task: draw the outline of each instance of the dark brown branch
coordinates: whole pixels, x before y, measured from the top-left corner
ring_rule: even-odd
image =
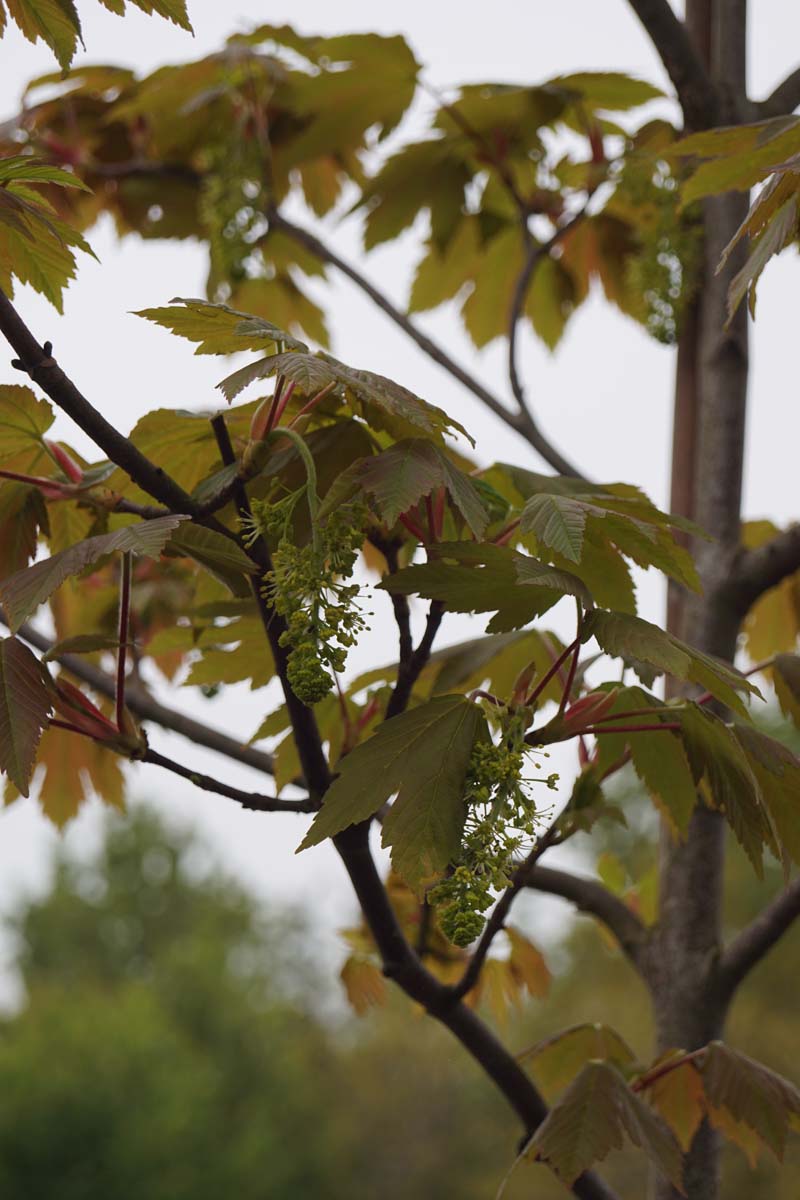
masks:
[[[527,439],[528,433],[522,420],[502,404],[500,400],[449,356],[446,351],[424,333],[396,306],[358,271],[329,248],[311,232],[293,223],[275,209],[268,214],[271,226],[281,230],[324,262],[333,266],[358,286],[373,302],[383,312],[411,338],[426,355],[441,366],[464,386],[506,424]]]
[[[236,739],[201,722],[167,707],[156,700],[139,685],[129,681],[126,690],[126,706],[139,719],[152,722],[167,730],[178,733],[192,742],[267,774],[273,774],[273,761],[270,755],[251,746],[243,745]],[[111,699],[115,696],[115,678],[78,655],[64,654],[56,656],[55,660],[70,674],[88,684],[93,690]],[[43,653],[53,650],[54,642],[25,622],[19,629],[18,636]],[[0,610],[0,621],[6,624],[4,616]]]
[[[718,105],[717,93],[706,69],[692,44],[684,25],[675,14],[668,0],[629,0],[630,5],[644,27],[676,90],[684,115],[687,126],[692,129],[703,129],[715,123]]]
[[[410,611],[408,597],[399,593],[391,593],[391,600],[399,637],[399,661],[401,665],[409,662],[413,654],[413,644],[410,621]],[[399,543],[386,540],[372,533],[370,537],[371,544],[384,555],[390,575],[396,574],[399,568],[398,555]]]
[[[247,810],[259,812],[277,812],[310,813],[316,811],[316,805],[307,797],[300,800],[288,800],[250,792],[230,786],[209,776],[186,767],[148,747],[146,752],[136,760],[163,768],[188,780],[199,788],[234,800]]]
[[[437,980],[425,969],[403,934],[376,869],[369,847],[367,824],[352,826],[333,840],[344,862],[383,962],[385,975],[395,981],[407,995],[448,1028],[504,1094],[522,1122],[526,1137],[530,1136],[547,1115],[547,1106],[527,1073],[478,1016],[461,1002],[453,1003],[451,989]],[[614,1193],[592,1172],[587,1172],[573,1183],[573,1193],[583,1200],[613,1200]]]
[[[481,971],[495,937],[503,929],[515,899],[527,885],[529,877],[534,867],[546,850],[557,841],[556,827],[552,825],[513,875],[511,883],[501,895],[491,914],[461,979],[452,989],[452,993],[455,998],[460,998],[468,994],[477,984]]]
[[[213,519],[205,516],[201,508],[164,470],[153,463],[135,447],[133,443],[108,422],[79,391],[50,354],[45,353],[4,292],[0,289],[0,330],[16,353],[23,368],[51,399],[103,450],[107,457],[127,473],[132,480],[151,496],[166,506],[171,512],[188,514],[229,538],[235,536],[226,527]]]
[[[562,226],[545,243],[538,243],[527,234],[528,253],[514,290],[509,318],[508,353],[508,370],[511,389],[519,408],[518,422],[520,430],[545,461],[561,474],[581,479],[585,478],[580,471],[563,456],[543,435],[529,408],[517,367],[517,344],[519,327],[528,291],[536,269],[539,264],[563,238],[585,215],[585,207]]]
[[[735,937],[721,956],[718,969],[718,980],[724,996],[730,996],[747,975],[770,951],[800,915],[800,878],[796,878],[751,923]]]
[[[527,876],[525,886],[541,892],[559,896],[570,901],[581,911],[593,916],[602,922],[616,938],[626,955],[637,968],[641,969],[643,951],[647,941],[647,931],[645,926],[626,904],[598,882],[560,870],[538,866],[534,866]]]
[[[754,105],[756,118],[760,120],[777,117],[792,113],[800,104],[800,67],[786,77],[773,91],[769,96]]]
[[[260,578],[250,577],[252,591],[272,654],[277,674],[281,684],[305,781],[318,806],[331,781],[331,776],[315,717],[312,710],[296,697],[289,683],[287,674],[288,652],[281,639],[286,627],[283,619],[267,600],[262,580],[272,571],[272,563],[268,547],[263,537],[259,536],[248,547],[251,556],[259,566]],[[224,465],[230,465],[237,461],[223,414],[219,414],[210,421]],[[234,496],[239,516],[252,522],[252,514],[244,483],[237,480]]]
[[[800,524],[794,524],[763,545],[742,552],[734,566],[731,587],[738,612],[742,618],[765,591],[776,586],[789,576],[800,571]]]
[[[434,600],[431,603],[424,633],[417,647],[406,661],[399,662],[397,679],[394,690],[387,706],[386,716],[387,720],[403,712],[408,702],[414,685],[429,659],[435,637],[445,612],[443,603]]]
[[[130,551],[125,551],[122,556],[120,578],[120,587],[116,687],[115,692],[115,713],[117,729],[122,731],[124,722],[127,652],[130,634],[130,609],[132,574],[132,555]]]

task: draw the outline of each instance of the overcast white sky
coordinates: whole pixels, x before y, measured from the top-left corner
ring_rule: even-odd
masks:
[[[658,60],[625,0],[563,0],[559,3],[469,0],[460,3],[407,0],[400,6],[341,0],[334,6],[321,0],[188,0],[196,37],[132,10],[123,21],[87,0],[79,4],[87,49],[75,62],[115,62],[145,72],[165,63],[192,59],[219,48],[226,34],[266,21],[292,24],[302,32],[339,33],[370,30],[406,35],[429,80],[440,86],[491,79],[534,83],[564,71],[620,69],[668,87]],[[134,309],[165,302],[173,295],[202,295],[206,255],[197,245],[115,240],[105,223],[89,235],[101,263],[86,259],[67,295],[63,319],[28,290],[17,295],[23,314],[40,339],[51,338],[58,358],[86,395],[125,432],[152,407],[216,407],[213,386],[226,371],[224,360],[193,357],[190,346],[127,314]],[[666,504],[673,355],[647,338],[639,328],[596,297],[579,310],[554,357],[530,336],[523,341],[522,366],[537,414],[552,440],[596,478],[637,482],[660,504]],[[758,321],[754,328],[749,443],[745,482],[745,513],[786,522],[798,513],[796,478],[800,423],[796,385],[797,258],[791,251],[770,266],[760,287]],[[139,768],[133,791],[183,821],[197,822],[214,843],[224,863],[265,896],[286,899],[325,894],[325,924],[330,930],[353,914],[351,895],[335,856],[324,848],[293,858],[302,831],[300,818],[251,816],[152,768]],[[335,353],[349,363],[381,370],[458,416],[477,437],[486,457],[514,459],[541,470],[526,446],[499,425],[344,282],[336,285],[330,308]],[[29,799],[0,813],[0,910],[44,882],[50,852],[58,837]],[[798,62],[800,7],[785,0],[751,0],[750,93],[760,98]],[[0,44],[0,120],[16,111],[23,86],[31,78],[55,68],[44,45],[31,47],[12,26]],[[499,343],[476,355],[460,330],[454,312],[445,308],[426,318],[423,324],[495,390],[507,396],[503,349]],[[236,687],[211,704],[185,690],[172,699],[218,726],[247,737],[264,715],[264,700]],[[403,304],[413,257],[413,237],[366,259],[363,270]],[[264,786],[243,768],[236,769],[176,738],[152,738],[164,752],[244,786]],[[67,834],[70,843],[86,848],[96,840],[99,805],[89,805]],[[327,232],[346,257],[361,258],[356,226]],[[660,619],[661,584],[647,580],[640,592],[645,616]],[[387,660],[388,626],[384,635],[353,657],[355,666]],[[97,457],[64,419],[57,432]],[[464,635],[464,622],[450,623],[448,641]],[[11,368],[3,369],[0,349],[0,381],[19,382]]]

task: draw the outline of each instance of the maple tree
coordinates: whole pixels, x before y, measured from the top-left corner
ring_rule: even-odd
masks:
[[[787,877],[799,853],[800,760],[752,723],[756,672],[773,684],[785,713],[800,721],[799,529],[740,524],[748,311],[767,260],[796,240],[800,186],[800,74],[758,104],[744,90],[745,8],[742,0],[690,0],[683,23],[665,0],[630,0],[671,76],[686,127],[660,119],[635,126],[637,110],[661,93],[648,83],[612,72],[563,75],[534,86],[470,85],[436,98],[429,131],[386,156],[381,148],[425,82],[404,39],[366,34],[319,38],[269,24],[231,38],[220,53],[143,77],[118,67],[86,67],[35,81],[0,147],[0,328],[29,379],[92,439],[106,459],[93,465],[47,437],[53,408],[26,383],[1,388],[0,598],[9,635],[0,645],[0,759],[11,795],[28,792],[37,760],[45,769],[39,800],[57,822],[73,813],[87,781],[111,803],[122,803],[121,759],[152,763],[254,810],[313,814],[300,849],[332,838],[364,913],[342,978],[357,1009],[382,1000],[387,977],[452,1032],[504,1094],[525,1128],[521,1160],[544,1162],[580,1197],[613,1195],[592,1168],[626,1138],[646,1153],[659,1173],[659,1195],[717,1196],[717,1134],[781,1155],[800,1100],[792,1084],[721,1040],[734,991],[800,912],[800,883]],[[121,235],[201,239],[208,251],[207,295],[138,313],[208,355],[255,355],[218,384],[228,405],[257,384],[258,398],[207,414],[156,409],[125,437],[81,392],[13,306],[14,280],[33,285],[59,308],[89,227],[110,212]],[[524,321],[552,348],[595,280],[619,309],[678,350],[672,513],[662,512],[635,486],[588,480],[541,431],[519,371],[518,334]],[[476,1011],[546,989],[548,973],[537,948],[508,917],[523,888],[560,895],[596,917],[615,938],[651,993],[660,1043],[653,1063],[638,1063],[617,1031],[567,1029],[519,1060]],[[556,473],[472,459],[469,430],[392,378],[340,362],[328,352],[324,314],[303,281],[340,271],[419,346],[533,448]],[[293,216],[300,200],[319,218],[347,203],[362,216],[366,251],[405,232],[424,211],[430,224],[407,307],[413,314],[454,299],[475,346],[506,339],[511,406],[470,374],[362,273]],[[549,849],[620,815],[608,788],[629,763],[664,821],[657,911],[643,897],[542,863]],[[145,660],[169,680],[184,663],[198,687],[279,680],[285,702],[256,728],[248,747],[154,700],[140,679]],[[786,863],[787,885],[755,921],[723,946],[720,883],[727,827],[760,872],[765,852]],[[274,778],[276,794],[246,791],[172,760],[151,747],[141,721],[162,725]],[[372,627],[354,572],[362,552],[397,623],[398,659],[348,680],[347,650]],[[8,9],[27,36],[45,38],[66,68],[80,28],[71,3],[16,0]],[[637,616],[630,564],[664,572],[672,590],[666,631]],[[574,741],[580,768],[566,804],[553,818],[546,747]],[[483,633],[459,645],[435,645],[447,612],[492,614]],[[564,644],[540,620],[560,601],[575,607],[574,637]],[[373,822],[392,855],[391,875],[383,882],[369,847]],[[426,627],[415,645],[408,597],[427,601]],[[46,639],[27,621],[49,603],[57,638]],[[731,666],[741,628],[753,666],[745,675]],[[185,24],[180,0],[138,5]]]

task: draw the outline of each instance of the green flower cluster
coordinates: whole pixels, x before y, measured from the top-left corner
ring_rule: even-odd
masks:
[[[640,250],[629,262],[628,270],[631,289],[643,296],[645,307],[644,320],[649,333],[658,341],[670,345],[677,343],[685,313],[695,293],[701,265],[702,245],[702,225],[692,210],[679,209],[678,183],[663,163],[657,161],[655,169],[647,159],[632,158],[620,178],[620,191],[624,202],[634,205],[642,217],[638,227]]]
[[[484,915],[494,901],[496,892],[508,886],[514,858],[523,846],[535,839],[538,816],[534,802],[523,786],[522,774],[525,748],[524,735],[531,715],[524,709],[508,713],[502,721],[500,742],[481,741],[474,745],[467,774],[465,800],[467,813],[461,852],[451,874],[432,890],[428,899],[436,907],[440,927],[445,936],[457,946],[466,947],[479,936],[485,923]],[[555,787],[557,776],[551,775],[546,782],[548,787]]]
[[[358,584],[348,583],[363,542],[363,529],[366,511],[359,503],[343,505],[316,526],[312,539],[304,545],[297,545],[291,535],[291,516],[296,503],[306,490],[302,489],[277,503],[253,501],[254,528],[257,532],[278,537],[272,554],[273,570],[265,577],[265,594],[276,611],[286,621],[286,629],[281,635],[279,644],[290,649],[287,667],[288,682],[297,697],[310,707],[325,697],[333,685],[332,673],[344,671],[348,650],[367,626],[364,616],[355,603],[359,593]]]

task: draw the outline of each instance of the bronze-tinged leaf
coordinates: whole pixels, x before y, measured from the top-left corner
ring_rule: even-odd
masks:
[[[16,632],[29,615],[41,604],[71,575],[75,575],[107,554],[128,551],[153,557],[160,554],[171,533],[186,517],[179,515],[171,515],[133,525],[125,526],[110,533],[86,539],[19,572],[0,582],[0,594],[12,632]]]
[[[780,706],[785,716],[793,722],[796,728],[800,729],[800,656],[793,654],[779,654],[774,659],[772,672],[774,685]]]
[[[529,1142],[526,1153],[532,1157],[545,1160],[568,1186],[594,1163],[604,1159],[611,1150],[621,1148],[626,1137],[645,1152],[656,1167],[680,1193],[685,1195],[682,1179],[682,1157],[680,1148],[671,1131],[631,1089],[616,1067],[607,1062],[590,1062],[572,1083],[565,1094],[552,1108]]]
[[[778,1160],[782,1160],[790,1117],[800,1115],[800,1092],[794,1084],[762,1064],[718,1041],[712,1041],[701,1063],[702,1076],[713,1121],[717,1113],[726,1111],[733,1119],[755,1133],[772,1152]]]
[[[650,1102],[675,1135],[683,1151],[687,1152],[706,1112],[705,1092],[701,1075],[692,1063],[684,1062],[657,1078],[647,1090]]]
[[[47,725],[52,706],[53,687],[46,670],[28,648],[15,637],[0,639],[0,770],[7,775],[22,795],[27,796],[41,734]]]
[[[357,461],[334,483],[319,514],[323,517],[356,490],[363,490],[373,499],[381,516],[388,526],[393,526],[400,516],[439,487],[445,488],[453,504],[477,539],[483,537],[489,518],[473,480],[456,466],[439,446],[425,438],[402,439],[384,452]]]
[[[552,977],[543,955],[533,943],[516,926],[506,925],[505,930],[509,940],[511,949],[509,963],[512,971],[531,996],[538,999],[544,998],[548,994]]]
[[[632,1050],[616,1031],[607,1025],[596,1023],[576,1025],[536,1044],[519,1055],[519,1059],[527,1063],[538,1084],[548,1097],[558,1093],[571,1082],[587,1062],[594,1059],[615,1062],[624,1068],[629,1068],[637,1062]]]
[[[384,1005],[386,1000],[386,982],[381,970],[373,961],[358,954],[351,954],[343,965],[340,976],[350,1004],[358,1016],[364,1016],[371,1007]]]
[[[743,626],[746,652],[753,663],[765,661],[780,653],[794,651],[800,635],[800,573],[794,573],[761,595],[747,613]],[[742,530],[742,542],[748,549],[756,548],[770,541],[780,533],[780,529],[771,521],[759,520],[744,523]]]

